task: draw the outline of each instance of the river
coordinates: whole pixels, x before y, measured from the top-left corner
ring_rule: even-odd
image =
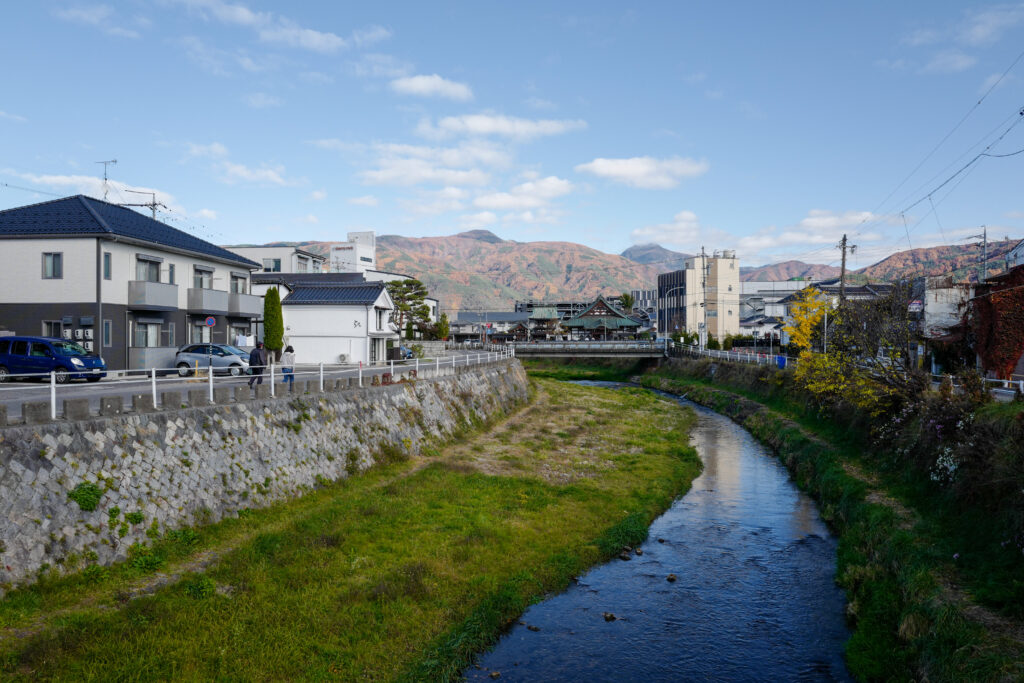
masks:
[[[795,487],[783,465],[745,430],[717,413],[681,399],[696,411],[698,420],[690,438],[705,466],[690,490],[651,525],[649,538],[628,561],[617,559],[593,569],[564,591],[530,607],[494,648],[463,673],[470,680],[491,680],[495,672],[504,681],[850,681],[841,653],[849,634],[844,620],[845,596],[834,583],[836,542],[820,518],[815,503]]]

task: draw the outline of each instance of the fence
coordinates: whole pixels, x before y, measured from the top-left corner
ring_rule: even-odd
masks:
[[[6,382],[0,384],[0,425],[9,421],[8,408],[19,408],[24,420],[34,422],[57,419],[59,402],[63,402],[63,416],[79,420],[89,417],[92,403],[99,403],[102,415],[105,399],[116,399],[118,413],[123,398],[130,397],[136,409],[151,410],[164,407],[170,395],[180,404],[181,390],[188,390],[190,401],[214,404],[231,402],[234,397],[232,389],[251,383],[260,399],[293,392],[296,382],[304,391],[308,385],[323,393],[326,385],[340,379],[351,379],[354,386],[362,387],[376,375],[381,385],[417,377],[424,370],[435,370],[438,375],[443,368],[457,368],[498,362],[514,357],[514,349],[498,348],[426,360],[384,361],[367,367],[362,364],[321,364],[314,366],[299,366],[287,373],[278,365],[267,365],[262,375],[231,374],[229,368],[199,367],[182,377],[178,368],[150,368],[145,374],[101,382],[90,381],[84,384],[58,383],[58,373],[12,373],[5,375]],[[45,386],[14,383],[9,380],[43,381]]]

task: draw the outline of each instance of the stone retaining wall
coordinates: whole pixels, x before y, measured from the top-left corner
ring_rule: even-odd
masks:
[[[89,563],[107,564],[127,558],[129,548],[178,527],[215,521],[244,508],[262,507],[299,494],[326,481],[342,479],[372,466],[382,454],[414,453],[425,439],[444,439],[466,421],[499,415],[527,399],[527,376],[517,360],[470,368],[442,369],[440,376],[378,387],[351,388],[348,382],[331,383],[322,394],[314,382],[290,395],[273,399],[263,396],[224,405],[198,406],[201,397],[195,396],[191,407],[152,412],[152,405],[141,404],[131,413],[113,405],[103,416],[0,429],[0,592],[16,584],[31,581],[42,568],[77,568]],[[90,495],[99,499],[90,511]]]

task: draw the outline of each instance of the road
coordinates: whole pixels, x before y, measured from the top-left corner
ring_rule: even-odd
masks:
[[[139,394],[152,395],[152,380],[148,377],[108,378],[96,383],[89,383],[82,380],[56,386],[57,414],[61,415],[64,399],[89,398],[91,412],[97,414],[103,397],[121,396],[126,409],[132,406],[132,396]],[[49,402],[51,388],[48,382],[25,381],[12,381],[0,385],[0,406],[6,407],[8,423],[21,419],[22,404],[26,402]],[[172,375],[156,378],[157,396],[166,391],[180,391],[184,399],[189,390],[208,389],[208,378],[182,378]],[[486,353],[460,353],[440,358],[441,367],[451,367],[454,362],[457,367],[478,363]],[[342,368],[336,366],[323,372],[325,379],[354,378],[359,377],[359,368],[350,366]],[[243,386],[248,382],[249,377],[214,376],[214,388]],[[296,366],[296,380],[319,382],[319,368],[315,366],[300,366]],[[371,376],[391,372],[391,363],[362,368],[364,384],[369,384]],[[415,368],[415,361],[395,362],[394,367],[397,377]],[[284,388],[281,383],[281,374],[275,370],[275,390],[278,396]],[[436,367],[435,359],[420,360],[420,368]],[[269,372],[264,372],[264,385],[270,382]]]

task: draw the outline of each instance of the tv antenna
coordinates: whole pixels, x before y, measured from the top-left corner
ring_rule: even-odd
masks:
[[[151,201],[146,203],[130,203],[120,204],[120,206],[129,207],[147,207],[151,209],[153,219],[156,220],[156,211],[157,207],[168,208],[164,204],[157,202],[155,198],[155,192],[130,190],[126,189],[125,191],[133,193],[149,195],[151,197]]]
[[[101,161],[95,162],[95,163],[104,165],[103,186],[103,200],[106,201],[108,196],[108,175],[107,171],[110,164],[117,164],[117,159],[111,159],[113,160]]]

